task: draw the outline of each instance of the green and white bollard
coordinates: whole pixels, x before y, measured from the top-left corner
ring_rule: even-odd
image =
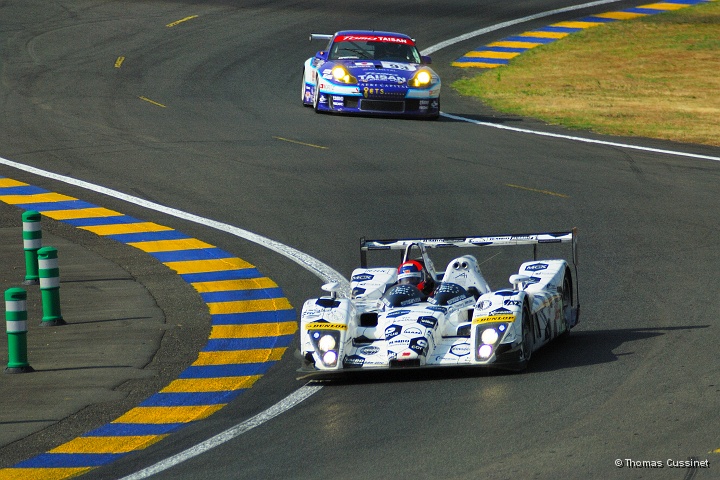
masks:
[[[18,288],[12,288],[5,291],[6,313],[6,329],[8,337],[8,359],[9,359],[5,373],[27,373],[35,370],[29,365],[27,355],[27,305],[26,301],[27,295],[25,290]]]
[[[66,323],[62,317],[60,305],[58,256],[56,248],[48,246],[38,250],[39,279],[43,311],[43,317],[40,326],[56,326],[65,325]]]
[[[41,214],[38,211],[30,210],[22,213],[23,233],[22,231],[23,245],[25,255],[26,275],[23,284],[28,285],[35,285],[39,284],[38,263],[37,252],[42,246]]]

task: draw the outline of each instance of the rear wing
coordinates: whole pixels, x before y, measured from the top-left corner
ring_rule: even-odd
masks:
[[[323,40],[327,41],[331,39],[332,39],[333,35],[331,34],[321,34],[311,33],[309,39],[310,41],[317,40]]]
[[[361,259],[361,267],[367,268],[367,252],[371,250],[402,250],[406,252],[415,246],[423,250],[430,248],[459,248],[501,246],[533,245],[533,259],[537,261],[537,248],[539,244],[558,243],[570,243],[572,248],[572,260],[576,269],[578,264],[577,245],[577,227],[569,231],[561,232],[486,236],[434,238],[412,239],[396,239],[374,240],[360,239]]]

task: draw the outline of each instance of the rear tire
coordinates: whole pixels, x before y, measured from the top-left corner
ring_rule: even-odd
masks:
[[[563,281],[561,303],[562,301],[562,313],[564,322],[565,330],[559,333],[559,337],[565,338],[569,335],[571,327],[570,323],[572,318],[574,305],[573,304],[574,295],[573,288],[572,278],[570,270],[566,269]]]

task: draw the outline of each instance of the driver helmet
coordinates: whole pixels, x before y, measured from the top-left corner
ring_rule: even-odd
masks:
[[[424,267],[419,261],[413,260],[408,260],[400,265],[398,268],[398,284],[410,284],[416,286],[422,292],[426,285],[426,280]]]

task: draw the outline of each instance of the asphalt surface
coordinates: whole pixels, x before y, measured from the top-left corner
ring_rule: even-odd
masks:
[[[43,312],[39,285],[23,285],[26,274],[22,238],[22,210],[0,202],[0,281],[3,289],[22,288],[27,292],[28,330],[28,362],[34,371],[27,373],[6,373],[8,359],[7,334],[0,339],[0,359],[4,373],[0,375],[0,469],[55,447],[60,442],[75,437],[116,418],[165,385],[198,356],[197,352],[207,340],[209,324],[206,308],[195,291],[172,271],[136,249],[43,217],[43,245],[57,248],[60,274],[60,307],[66,326],[42,326]]]
[[[578,2],[555,0],[516,3],[466,0],[418,2],[417,8],[385,2],[319,2],[310,6],[289,2],[217,2],[5,2],[0,19],[3,64],[0,100],[10,114],[0,118],[1,156],[39,168],[70,175],[255,232],[306,252],[347,275],[357,266],[357,238],[507,233],[580,227],[582,322],[568,341],[540,351],[526,374],[448,377],[348,384],[325,388],[297,408],[234,441],[169,470],[157,478],[385,478],[711,478],[716,471],[616,469],[614,459],[717,458],[718,363],[716,359],[720,305],[712,283],[719,260],[717,199],[720,171],[716,163],[515,133],[442,118],[437,123],[316,115],[298,104],[299,65],[319,47],[306,41],[309,31],[331,32],[350,25],[411,32],[427,46],[478,28]],[[116,379],[118,401],[81,407],[68,418],[44,416],[57,423],[0,449],[3,467],[45,451],[113,419],[168,383],[194,356],[207,339],[207,319],[195,317],[206,310],[192,290],[142,252],[48,221],[48,242],[65,239],[118,266],[147,288],[164,315],[161,348],[146,369],[150,378]],[[227,408],[109,466],[92,471],[87,478],[119,478],[189,448],[261,412],[297,388],[295,359],[286,354],[272,372]],[[180,230],[260,265],[296,306],[319,293],[320,280],[285,258],[232,237],[68,185],[2,167],[0,173]],[[124,303],[117,312],[86,320],[117,320],[82,324],[79,315],[90,315],[69,292],[71,278],[86,279],[59,249],[65,326],[53,330],[57,336],[80,325],[106,328],[132,317]],[[478,102],[457,98],[448,87],[442,111],[494,124],[568,134],[564,129],[494,112]],[[541,19],[450,47],[432,56],[445,84],[465,74],[448,64],[476,46],[569,17]],[[614,141],[718,156],[716,148],[612,137]],[[516,265],[498,256],[484,264],[492,286],[504,285]],[[32,347],[29,360],[37,372],[9,380],[29,382],[49,368]],[[2,206],[4,228],[19,228],[20,211]],[[23,275],[12,274],[5,288],[17,286]],[[30,316],[31,335],[37,332],[38,312]],[[196,347],[178,343],[185,332]],[[586,132],[574,132],[589,139],[609,139]],[[18,269],[22,261],[19,250],[11,260]],[[171,29],[167,24],[199,15]],[[597,6],[595,13],[621,7]]]

